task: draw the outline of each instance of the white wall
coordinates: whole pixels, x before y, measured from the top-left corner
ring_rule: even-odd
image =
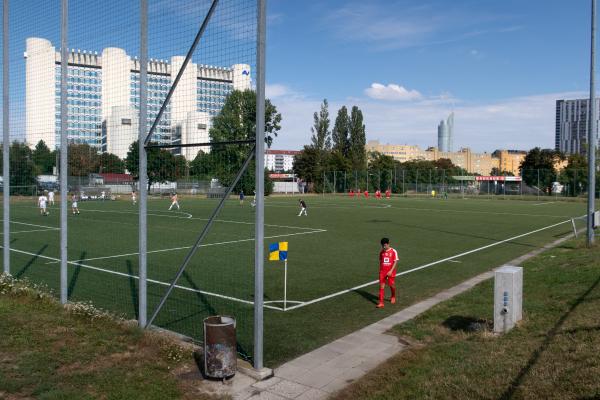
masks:
[[[50,149],[54,149],[56,145],[55,126],[55,109],[56,105],[55,84],[55,50],[50,41],[39,38],[27,38],[26,43],[26,83],[25,116],[26,142],[32,148],[42,139]]]
[[[246,64],[234,64],[232,68],[233,70],[233,74],[232,78],[233,82],[233,89],[243,91],[251,88],[250,66]]]
[[[106,120],[107,138],[107,151],[116,155],[122,159],[126,158],[130,144],[136,140],[138,136],[138,116],[132,107],[127,107],[117,106],[112,108]],[[123,124],[124,120],[128,120],[132,123],[129,125]]]

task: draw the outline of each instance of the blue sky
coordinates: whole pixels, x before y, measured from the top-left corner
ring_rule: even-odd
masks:
[[[590,2],[583,0],[570,1],[542,0],[532,1],[482,0],[426,1],[392,0],[304,2],[301,8],[298,2],[289,0],[270,0],[269,6],[268,53],[268,92],[284,113],[284,128],[279,146],[296,147],[307,142],[310,135],[311,115],[322,98],[328,98],[334,115],[341,104],[356,105],[364,109],[368,139],[377,139],[383,142],[417,144],[425,147],[436,144],[436,124],[454,108],[457,146],[469,146],[479,151],[492,151],[497,148],[530,148],[536,145],[552,148],[554,137],[554,100],[587,95],[589,84],[589,46]]]
[[[586,97],[589,83],[589,23],[590,1],[586,0],[468,0],[437,1],[399,0],[330,0],[324,1],[268,0],[267,94],[283,114],[283,130],[273,147],[283,149],[298,149],[310,141],[312,117],[323,98],[329,99],[332,119],[341,105],[358,105],[364,113],[368,139],[391,143],[415,144],[426,147],[436,144],[437,122],[455,110],[455,147],[468,146],[478,151],[492,151],[497,148],[527,149],[535,146],[552,147],[554,138],[554,103],[556,99]],[[70,0],[70,47],[99,51],[108,46],[123,47],[132,55],[138,50],[137,1],[93,0]],[[14,126],[18,127],[23,118],[22,86],[24,62],[22,55],[25,37],[38,36],[50,39],[57,46],[59,42],[59,0],[11,0],[11,79]],[[254,63],[254,50],[245,40],[253,34],[243,23],[253,20],[253,0],[221,0],[222,9],[213,22],[194,61],[209,64],[230,65],[236,62]],[[184,52],[208,6],[208,0],[150,0],[150,58],[166,58]],[[223,40],[223,25],[228,21],[236,21],[229,33],[234,39]]]

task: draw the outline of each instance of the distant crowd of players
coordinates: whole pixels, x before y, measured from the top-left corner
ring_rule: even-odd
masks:
[[[359,189],[358,188],[355,192],[354,189],[350,189],[348,193],[349,197],[354,198],[354,197],[359,198],[361,194],[366,198],[369,198],[369,192],[368,190],[364,190],[364,192]],[[375,192],[375,198],[378,199],[382,199],[382,194],[381,190],[377,189]],[[388,188],[385,192],[385,198],[390,200],[391,196],[391,190]]]

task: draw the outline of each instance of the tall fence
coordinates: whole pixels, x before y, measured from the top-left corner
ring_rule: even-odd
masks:
[[[90,301],[96,306],[139,321],[144,328],[150,323],[200,340],[203,317],[215,314],[233,315],[238,319],[239,353],[253,359],[257,368],[262,368],[262,286],[264,126],[255,122],[264,119],[264,37],[265,29],[264,0],[165,0],[111,1],[79,0],[15,1],[3,0],[3,153],[2,187],[4,220],[4,272],[49,286],[63,302]],[[224,201],[232,192],[252,195],[255,212],[241,214],[236,202]],[[227,241],[240,243],[227,247]]]
[[[484,176],[476,174],[457,173],[456,171],[439,169],[411,170],[397,168],[391,169],[352,171],[326,171],[314,182],[300,182],[299,191],[312,191],[316,193],[335,193],[340,194],[374,192],[378,190],[384,193],[388,190],[392,193],[407,196],[508,196],[533,197],[552,196],[556,198],[569,198],[586,197],[588,188],[587,169],[565,168],[559,171],[554,171],[538,169],[524,170],[517,176],[508,174],[495,176]],[[600,196],[600,190],[597,189],[600,178],[597,178],[596,197]]]

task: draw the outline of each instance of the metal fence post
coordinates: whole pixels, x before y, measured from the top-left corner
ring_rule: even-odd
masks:
[[[60,300],[62,304],[66,304],[68,300],[68,278],[67,274],[68,252],[68,229],[67,218],[68,206],[67,201],[68,181],[68,139],[67,135],[68,123],[67,87],[68,69],[68,60],[69,52],[67,47],[68,31],[68,0],[61,0],[61,71],[60,114],[61,118],[60,129],[60,195],[61,202],[60,209]]]
[[[588,247],[592,246],[594,242],[594,228],[595,196],[595,174],[596,176],[595,159],[596,143],[598,139],[596,133],[596,123],[595,119],[596,115],[595,96],[595,45],[596,23],[596,0],[592,0],[591,19],[591,38],[590,61],[590,92],[589,107],[588,130],[588,181],[587,240]]]
[[[9,112],[9,17],[9,0],[4,0],[3,3],[3,236],[3,272],[10,275],[10,188],[9,159],[10,151]]]
[[[138,218],[139,244],[139,278],[138,325],[143,328],[146,327],[147,321],[147,196],[148,192],[147,183],[147,153],[144,144],[147,128],[147,80],[148,58],[148,0],[140,0],[140,7],[140,106],[138,126],[139,166],[138,165],[139,175],[139,214]]]
[[[254,368],[260,371],[263,367],[263,318],[264,274],[264,141],[265,107],[265,64],[266,30],[266,0],[258,0],[257,28],[257,74],[256,143],[255,149],[256,175],[256,203],[255,226],[255,273],[254,308]]]

